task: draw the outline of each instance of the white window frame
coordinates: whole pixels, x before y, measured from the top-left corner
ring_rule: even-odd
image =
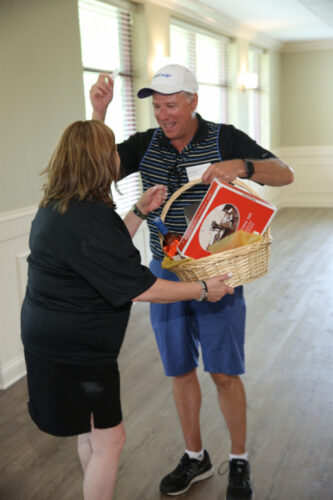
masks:
[[[217,92],[218,100],[214,99],[214,104],[219,101],[221,105],[217,110],[211,110],[215,113],[212,121],[221,122],[228,122],[228,112],[229,90],[231,88],[229,82],[229,50],[230,38],[180,20],[176,18],[171,18],[170,23],[170,59],[172,62],[182,64],[186,66],[197,76],[199,87],[199,98],[198,111],[206,119],[210,119],[209,112],[203,101],[204,89],[209,89],[213,92]],[[217,80],[213,82],[203,76],[198,67],[198,49],[196,45],[201,35],[213,42],[217,41],[220,53],[215,65],[220,67],[219,75]],[[182,30],[187,39],[188,52],[185,60],[177,55],[177,47],[173,47],[172,30]],[[207,55],[209,58],[213,66],[215,62],[211,60],[211,54]],[[224,64],[219,62],[223,60]]]
[[[103,17],[103,9],[106,13],[103,19],[107,18],[108,9],[113,20],[117,16],[117,22],[119,45],[119,68],[111,67],[104,67],[93,65],[84,65],[84,54],[82,53],[82,69],[83,73],[86,109],[86,119],[91,119],[92,109],[89,98],[90,85],[96,81],[99,73],[111,73],[116,69],[120,72],[115,80],[115,93],[114,100],[110,105],[110,110],[106,116],[105,123],[113,129],[117,143],[125,140],[136,131],[133,82],[133,74],[131,56],[132,51],[131,42],[131,28],[132,20],[131,15],[133,8],[130,2],[101,0],[78,0],[80,21],[80,9],[96,9]],[[117,212],[123,217],[139,197],[142,191],[141,174],[135,173],[118,182],[119,193],[112,185],[112,196],[117,206]],[[81,48],[84,53],[83,32],[80,24],[81,42]],[[87,77],[90,73],[95,79]]]
[[[248,69],[249,73],[254,73],[258,75],[258,83],[256,88],[249,90],[248,100],[249,112],[249,135],[258,143],[262,143],[263,115],[263,59],[265,52],[263,49],[254,46],[250,46],[248,52]]]

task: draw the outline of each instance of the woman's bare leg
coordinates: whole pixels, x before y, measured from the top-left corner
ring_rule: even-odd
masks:
[[[119,459],[125,442],[126,433],[122,422],[118,426],[105,429],[97,429],[92,426],[92,430],[87,436],[82,434],[81,445],[82,456],[80,456],[81,463],[84,470],[83,492],[84,500],[110,500],[112,499],[117,476]],[[88,438],[91,449],[91,454],[89,460],[86,460],[88,456],[89,452],[84,443],[85,436],[89,437]]]
[[[90,442],[90,433],[86,433],[78,436],[78,441],[77,445],[78,453],[81,465],[84,472],[85,472],[92,454],[92,450]]]

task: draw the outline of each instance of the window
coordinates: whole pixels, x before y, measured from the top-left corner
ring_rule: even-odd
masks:
[[[212,33],[207,32],[197,27],[185,24],[173,18],[170,27],[170,55],[173,62],[187,66],[196,75],[199,86],[199,96],[198,111],[205,119],[217,122],[226,122],[228,109],[227,106],[228,89],[227,66],[227,56],[228,38]]]
[[[86,118],[90,119],[92,115],[92,109],[89,96],[90,87],[97,81],[99,73],[110,73],[117,68],[119,75],[115,80],[114,95],[110,110],[107,114],[105,122],[114,132],[118,144],[127,138],[136,131],[132,76],[131,53],[131,16],[130,9],[120,8],[103,1],[93,0],[79,0],[79,14],[83,75],[85,98]],[[133,174],[118,183],[119,189],[123,195],[119,195],[112,185],[112,194],[117,206],[117,211],[123,215],[127,212],[140,195],[141,191],[141,182],[139,174]]]
[[[258,84],[256,89],[249,90],[249,134],[256,142],[261,143],[262,102],[262,62],[264,51],[261,49],[254,47],[250,47],[248,55],[248,72],[257,74],[258,78]]]

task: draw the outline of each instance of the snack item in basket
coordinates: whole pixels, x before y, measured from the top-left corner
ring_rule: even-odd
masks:
[[[178,251],[182,256],[197,259],[211,255],[210,247],[228,235],[240,230],[248,233],[263,234],[270,223],[277,209],[268,202],[234,185],[230,184],[214,179],[182,238],[178,246]]]
[[[170,257],[178,256],[177,248],[179,243],[181,239],[181,235],[169,232],[168,228],[163,222],[160,217],[156,217],[153,221],[156,226],[163,237],[163,241],[162,244],[164,252]]]

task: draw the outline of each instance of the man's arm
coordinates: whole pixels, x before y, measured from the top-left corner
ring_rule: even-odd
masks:
[[[282,186],[292,183],[294,178],[293,170],[269,151],[263,148],[245,133],[231,125],[222,124],[220,130],[219,145],[221,156],[224,161],[213,164],[207,170],[202,177],[204,183],[210,184],[215,177],[226,182],[232,182],[236,177],[243,178],[247,177],[247,171],[244,159],[252,160],[254,167],[254,172],[250,179],[259,183],[274,186]]]
[[[254,166],[254,172],[250,179],[262,184],[273,186],[282,186],[292,183],[294,179],[293,169],[277,158],[259,159],[255,159],[247,158],[251,160]],[[205,184],[210,184],[215,177],[222,181],[231,182],[237,178],[245,178],[247,174],[244,159],[233,159],[213,164],[204,172],[202,179]]]
[[[113,92],[114,82],[109,74],[104,73],[100,74],[96,83],[91,87],[90,92],[90,100],[93,108],[92,119],[97,120],[104,122],[108,106],[113,98]]]
[[[120,174],[122,179],[126,176],[138,171],[140,162],[146,151],[150,143],[154,130],[151,129],[146,132],[136,133],[121,143],[117,143],[117,148],[121,161],[121,170]],[[110,75],[105,73],[101,73],[96,82],[90,89],[90,100],[93,108],[92,119],[98,120],[104,122],[109,104],[110,104],[113,98],[114,81]]]

